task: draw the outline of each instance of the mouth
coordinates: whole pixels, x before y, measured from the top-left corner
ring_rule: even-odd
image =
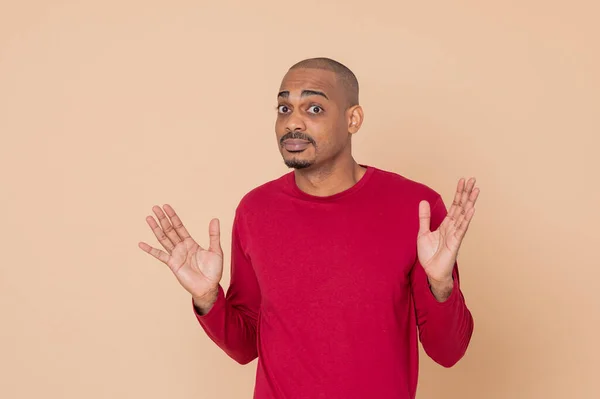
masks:
[[[283,148],[287,151],[292,153],[296,153],[301,152],[307,149],[311,144],[309,141],[298,139],[288,139],[283,142]]]

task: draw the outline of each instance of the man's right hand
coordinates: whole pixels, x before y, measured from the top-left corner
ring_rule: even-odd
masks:
[[[191,237],[178,216],[170,205],[164,205],[166,215],[160,207],[154,205],[153,210],[160,223],[160,227],[152,216],[147,216],[146,221],[157,238],[167,252],[153,247],[143,242],[139,242],[138,246],[143,250],[167,265],[175,275],[181,285],[192,295],[194,303],[201,314],[206,314],[212,307],[217,298],[218,287],[223,271],[223,254],[220,243],[220,228],[218,219],[211,219],[209,226],[210,245],[208,249],[204,249],[195,242]]]

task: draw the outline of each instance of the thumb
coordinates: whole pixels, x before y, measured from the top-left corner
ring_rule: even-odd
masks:
[[[209,226],[209,231],[210,241],[209,250],[218,253],[222,255],[222,249],[220,243],[220,224],[219,219],[215,218],[210,221]]]
[[[420,236],[430,231],[430,222],[431,214],[429,201],[424,200],[419,203],[419,230],[418,235]]]

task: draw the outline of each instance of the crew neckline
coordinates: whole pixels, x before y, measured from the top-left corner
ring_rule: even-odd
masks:
[[[295,179],[295,171],[289,172],[286,180],[288,185],[294,194],[295,195],[301,198],[312,201],[329,202],[349,195],[361,189],[369,180],[376,169],[375,167],[359,163],[360,166],[366,168],[364,175],[352,186],[340,192],[326,196],[319,196],[307,193],[301,190],[297,185]]]

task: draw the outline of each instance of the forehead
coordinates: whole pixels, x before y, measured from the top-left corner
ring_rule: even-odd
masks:
[[[336,96],[339,89],[335,73],[333,71],[311,68],[297,68],[287,72],[281,83],[279,91],[290,91],[290,96],[299,95],[302,90],[307,89],[313,89],[322,91],[326,93],[330,99],[334,96]]]

